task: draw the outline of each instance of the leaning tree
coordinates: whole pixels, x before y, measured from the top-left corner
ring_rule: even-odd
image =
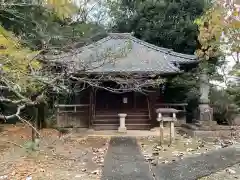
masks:
[[[33,131],[33,140],[35,140],[36,135],[40,135],[35,124],[31,124],[23,112],[30,108],[36,111],[34,114],[36,116],[39,105],[45,102],[47,91],[51,90],[58,91],[67,90],[67,85],[61,82],[63,78],[68,79],[67,74],[58,74],[50,72],[46,72],[40,57],[42,53],[48,52],[56,40],[60,41],[72,32],[73,28],[69,26],[69,19],[74,12],[76,12],[76,7],[74,4],[63,1],[34,1],[13,0],[9,1],[2,1],[0,8],[0,19],[2,24],[0,27],[0,109],[0,119],[3,121],[8,121],[11,119],[16,118],[32,127]],[[54,32],[62,31],[56,35],[54,37]]]
[[[106,89],[117,93],[132,90],[142,92],[146,86],[154,86],[162,82],[158,79],[153,81],[147,80],[141,81],[134,78],[129,74],[124,74],[119,77],[100,75],[93,77],[86,72],[93,68],[97,68],[84,61],[79,57],[79,64],[77,67],[71,64],[71,55],[78,54],[70,52],[84,45],[95,39],[99,36],[99,31],[96,31],[96,25],[88,24],[81,22],[73,22],[68,19],[62,19],[63,15],[60,7],[56,6],[50,2],[50,9],[41,9],[49,4],[44,3],[40,4],[34,4],[16,3],[20,1],[13,1],[13,3],[0,5],[0,11],[7,14],[11,13],[17,19],[10,19],[13,24],[20,19],[26,22],[29,18],[26,13],[20,12],[26,7],[39,8],[48,13],[52,10],[52,16],[61,16],[54,22],[50,21],[51,26],[50,30],[48,25],[44,26],[37,20],[33,17],[32,21],[25,24],[34,30],[22,26],[18,29],[14,26],[7,23],[5,18],[1,17],[3,24],[0,28],[0,93],[0,103],[1,107],[6,105],[12,107],[13,111],[5,111],[1,108],[0,115],[0,119],[4,121],[8,121],[13,118],[16,118],[32,127],[33,131],[33,137],[34,143],[39,134],[38,129],[38,123],[35,119],[32,124],[28,120],[29,116],[25,116],[24,112],[29,108],[35,110],[34,114],[36,119],[38,107],[45,102],[48,97],[49,92],[60,93],[69,93],[77,89],[79,91],[91,86],[101,88],[105,88],[100,82],[104,80],[113,81],[117,83],[119,88],[115,89]],[[112,52],[110,49],[100,53],[96,52],[95,55],[98,59],[106,59],[99,66],[104,64],[113,62],[118,58],[124,55],[129,50],[129,46],[124,46],[117,52]],[[31,35],[40,39],[43,34],[37,34],[36,28],[43,27],[48,27],[41,33],[45,33],[50,36],[44,36],[44,41],[37,43],[33,41],[25,42],[32,38]],[[57,27],[59,31],[64,31],[58,37],[49,35],[49,31]],[[56,39],[58,46],[66,37],[73,38],[73,41],[65,42],[64,47],[56,46]],[[93,35],[83,36],[86,33],[81,28],[85,30],[93,30]],[[80,28],[73,37],[70,32],[75,32],[70,30]],[[83,35],[77,34],[81,30]],[[99,28],[101,35],[103,30]],[[81,76],[75,75],[81,72]],[[77,82],[78,86],[72,86]],[[45,16],[40,20],[45,20]],[[57,24],[60,20],[61,25]],[[80,53],[81,49],[76,52]],[[20,38],[23,34],[23,39]],[[95,65],[95,62],[90,63]],[[125,86],[131,84],[131,86]]]

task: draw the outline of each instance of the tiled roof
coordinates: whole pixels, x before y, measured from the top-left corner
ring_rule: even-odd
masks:
[[[98,73],[121,72],[153,72],[158,74],[175,73],[180,72],[179,68],[176,65],[176,63],[182,64],[183,63],[189,63],[196,62],[196,57],[193,55],[188,55],[175,52],[169,49],[159,47],[138,39],[127,33],[110,33],[108,36],[94,43],[84,47],[78,49],[71,53],[68,53],[57,57],[63,61],[73,64],[73,68],[84,70],[91,73]]]

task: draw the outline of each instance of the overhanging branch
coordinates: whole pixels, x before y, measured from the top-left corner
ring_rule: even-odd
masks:
[[[22,110],[26,108],[26,107],[25,103],[24,105],[18,106],[16,113],[12,115],[5,116],[0,114],[0,119],[4,120],[5,121],[6,121],[10,119],[18,117],[16,118],[18,118]]]

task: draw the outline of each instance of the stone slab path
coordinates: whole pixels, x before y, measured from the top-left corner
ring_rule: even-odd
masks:
[[[108,151],[105,158],[103,172],[101,179],[102,180],[153,180],[153,178],[150,172],[149,166],[147,162],[145,162],[144,157],[141,152],[139,146],[138,146],[136,138],[126,137],[112,137],[109,146]]]
[[[218,171],[226,168],[240,162],[240,148],[233,147],[229,147],[227,148],[220,149],[218,150],[212,151],[208,153],[194,157],[190,157],[170,164],[161,164],[155,167],[154,168],[153,170],[155,174],[155,179],[158,180],[195,180],[202,177],[207,176]]]
[[[144,158],[137,143],[136,138],[126,137],[112,137],[109,146],[107,154],[105,158],[104,166],[102,175],[101,180],[196,180],[202,177],[207,176],[213,173],[217,172],[226,168],[234,165],[240,162],[240,147],[230,147],[224,148],[209,152],[205,154],[200,155],[183,159],[169,164],[160,164],[156,166],[150,167]]]

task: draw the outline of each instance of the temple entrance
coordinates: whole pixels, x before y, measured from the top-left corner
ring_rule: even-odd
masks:
[[[104,90],[98,90],[96,93],[95,110],[95,114],[93,118],[93,128],[97,130],[104,130],[109,129],[113,130],[113,129],[117,130],[119,126],[119,118],[118,114],[123,113],[127,114],[126,121],[126,125],[127,129],[150,129],[151,125],[149,114],[149,106],[147,96],[141,93],[134,92],[118,93],[114,93]]]
[[[148,105],[147,96],[141,93],[133,92],[120,93],[116,93],[110,92],[106,90],[98,90],[96,94],[96,106],[95,104],[96,111],[99,110],[104,110],[122,112],[137,111],[143,109],[147,110],[148,109]]]

